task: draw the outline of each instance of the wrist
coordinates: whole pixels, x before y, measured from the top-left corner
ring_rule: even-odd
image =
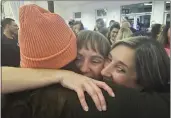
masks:
[[[64,70],[56,70],[52,77],[53,78],[51,78],[54,83],[60,83],[61,84],[62,83],[64,79],[70,79],[73,77],[71,76],[75,74],[75,72]]]

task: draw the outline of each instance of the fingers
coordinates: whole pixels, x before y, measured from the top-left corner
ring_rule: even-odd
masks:
[[[81,104],[82,108],[86,111],[88,111],[88,106],[85,99],[84,91],[82,89],[78,88],[79,89],[76,89],[77,94]]]
[[[106,102],[101,90],[96,84],[91,81],[89,82],[96,92],[100,101],[101,107],[103,111],[106,111],[107,107],[106,109]]]
[[[101,105],[100,100],[94,88],[87,82],[85,83],[84,84],[84,90],[90,95],[94,102],[96,106],[99,111],[102,111],[102,109]]]
[[[107,91],[110,96],[115,97],[115,95],[111,87],[110,87],[104,82],[99,81],[95,80],[92,81],[96,83],[95,84],[99,87],[102,88],[106,91]]]

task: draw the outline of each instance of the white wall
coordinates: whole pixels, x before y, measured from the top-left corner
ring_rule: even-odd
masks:
[[[55,13],[60,15],[61,17],[65,18],[66,17],[65,14],[66,16],[65,9],[66,8],[62,8],[59,4],[58,6],[57,1],[54,1],[54,11]]]
[[[11,18],[15,18],[14,17],[10,3],[11,2],[6,2],[3,4],[4,12],[5,17]]]
[[[37,5],[43,8],[48,10],[48,5],[47,1],[32,1],[32,3]]]
[[[138,3],[142,3],[144,1],[109,1],[103,2],[105,1],[98,1],[100,2],[95,2],[90,4],[86,4],[83,6],[84,5],[71,7],[67,9],[66,10],[65,14],[66,12],[65,19],[67,20],[71,18],[72,16],[73,18],[73,13],[76,12],[81,12],[82,16],[81,21],[83,22],[84,26],[88,28],[89,30],[93,30],[95,25],[96,16],[95,15],[95,10],[98,9],[103,8],[107,8],[107,10],[108,10],[106,19],[107,21],[107,27],[108,25],[110,20],[114,20],[118,22],[120,22],[121,18],[120,13],[121,15],[120,11],[120,7],[123,5],[134,4]]]
[[[164,17],[165,5],[165,1],[153,1],[152,12],[151,18],[151,22],[156,23],[158,23],[163,24],[164,22]]]
[[[76,6],[70,5],[64,5],[68,7],[65,7],[61,6],[58,2],[58,1],[54,1],[54,12],[60,15],[67,21],[73,18],[73,13],[76,12],[81,12],[82,14],[82,18],[80,19],[83,23],[88,29],[93,30],[95,25],[95,19],[96,21],[95,14],[95,10],[98,9],[103,8],[107,8],[108,11],[106,19],[107,21],[107,26],[109,22],[109,21],[113,19],[119,22],[120,22],[121,18],[120,8],[122,5],[126,5],[139,3],[148,2],[146,1],[98,1],[97,3],[97,1],[86,3],[88,4],[76,5],[76,2],[78,1],[73,1],[73,2],[75,5]],[[151,22],[160,23],[164,23],[164,3],[166,2],[162,1],[153,1],[153,5],[151,18]],[[13,10],[10,5],[10,1],[6,1],[4,4],[5,15],[6,17],[10,17],[16,19],[17,19],[18,15],[14,14],[13,11]],[[48,5],[47,1],[24,1],[24,4],[36,4],[46,9],[48,9]],[[66,1],[59,1],[61,2],[68,2]],[[16,1],[14,2],[18,2],[20,1]]]
[[[3,4],[4,8],[4,11],[6,19],[7,17],[10,18],[16,19],[15,20],[17,24],[19,24],[19,20],[18,22],[19,16],[19,7],[25,4],[36,4],[40,6],[40,7],[44,7],[42,8],[48,9],[48,5],[47,1],[7,1]]]

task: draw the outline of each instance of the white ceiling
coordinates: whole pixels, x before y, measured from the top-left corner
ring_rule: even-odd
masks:
[[[94,2],[98,2],[96,1],[55,1],[54,4],[56,4],[56,5],[61,7],[62,8],[66,8],[70,7],[83,5],[88,4],[90,4]]]

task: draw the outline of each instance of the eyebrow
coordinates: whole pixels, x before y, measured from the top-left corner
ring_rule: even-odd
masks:
[[[92,55],[91,58],[105,59],[103,58],[105,57],[98,55]],[[78,52],[77,55],[78,56],[84,56]]]
[[[117,62],[123,65],[127,68],[128,68],[128,65],[127,65],[121,61],[119,61]]]
[[[127,66],[124,62],[121,61],[116,62],[119,63],[123,65],[128,68],[128,64]],[[112,55],[109,53],[109,58],[113,58],[111,59],[114,60]]]
[[[95,55],[90,58],[93,58],[104,59],[102,56],[97,56]]]

